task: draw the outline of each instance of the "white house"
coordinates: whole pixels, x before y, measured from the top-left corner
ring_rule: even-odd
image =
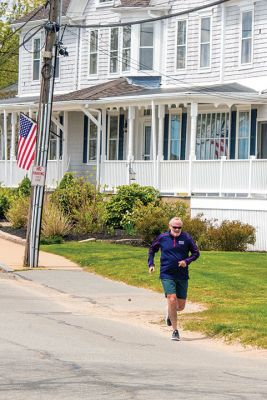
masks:
[[[222,1],[182,0],[159,1],[153,0],[63,0],[62,40],[68,51],[69,57],[59,59],[56,77],[52,131],[58,135],[51,134],[47,178],[47,186],[54,187],[66,171],[72,171],[99,184],[103,190],[115,190],[117,186],[130,183],[133,179],[141,185],[151,185],[159,189],[163,196],[186,196],[190,198],[192,215],[202,211],[207,218],[236,219],[253,224],[257,230],[257,241],[254,249],[267,250],[266,232],[267,220],[267,51],[267,0],[226,0]],[[0,101],[0,181],[7,186],[16,186],[25,173],[16,167],[17,120],[19,112],[27,113],[34,118],[37,112],[40,87],[42,51],[45,33],[37,28],[47,20],[47,14],[43,10],[21,29],[21,44],[33,31],[38,33],[20,49],[18,96]],[[17,22],[16,27],[22,25],[32,14]]]

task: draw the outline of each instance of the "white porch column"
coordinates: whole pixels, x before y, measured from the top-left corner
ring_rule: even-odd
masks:
[[[4,148],[5,166],[5,176],[4,185],[8,186],[8,174],[7,170],[8,164],[7,166],[8,161],[7,158],[8,154],[7,149],[7,113],[5,109],[4,111],[3,129],[4,131]]]
[[[15,136],[16,132],[15,130],[16,126],[16,122],[17,114],[13,112],[12,111],[11,118],[11,139],[10,158],[10,182],[9,180],[10,186],[13,186],[13,163],[16,157],[15,156]]]
[[[163,161],[164,157],[163,151],[164,131],[164,124],[165,110],[165,106],[163,105],[159,105],[158,108],[158,120],[159,126],[158,145],[157,165],[157,186],[160,191],[161,185],[161,161]]]
[[[152,118],[152,122],[151,126],[152,136],[152,154],[154,166],[154,181],[153,185],[157,188],[158,188],[157,183],[157,153],[156,148],[157,144],[156,125],[156,108],[154,100],[153,99],[151,104]]]
[[[193,162],[196,158],[196,137],[197,123],[198,107],[198,103],[192,102],[191,105],[191,134],[190,143],[189,164],[189,177],[188,181],[189,183],[188,190],[188,194],[191,195],[192,187],[192,164]]]
[[[69,114],[66,110],[64,113],[64,126],[63,141],[63,145],[62,164],[62,177],[66,171],[67,173],[67,171],[69,167],[69,162],[70,162],[68,154],[68,118]]]
[[[128,148],[127,161],[129,162],[133,161],[134,157],[133,150],[134,129],[135,110],[135,107],[133,106],[129,106],[128,115],[128,130],[129,134],[128,143]]]
[[[100,177],[101,159],[101,148],[100,150],[101,144],[101,129],[102,131],[101,122],[101,113],[102,112],[98,111],[98,115],[97,120],[98,120],[97,131],[97,154],[96,179],[96,184],[99,188],[100,182]]]
[[[100,174],[99,178],[100,186],[100,190],[103,191],[103,187],[105,183],[105,170],[106,150],[106,129],[107,111],[105,107],[103,110],[102,108],[102,119],[101,138],[102,144],[101,148],[100,163]]]

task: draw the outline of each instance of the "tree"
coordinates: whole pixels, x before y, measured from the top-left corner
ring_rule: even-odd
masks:
[[[32,10],[44,4],[45,0],[9,0],[9,1],[0,1],[0,88],[3,88],[17,81],[18,77],[18,60],[19,48],[18,50],[19,42],[19,32],[14,33],[11,27],[12,22],[17,20],[23,16],[26,15]]]

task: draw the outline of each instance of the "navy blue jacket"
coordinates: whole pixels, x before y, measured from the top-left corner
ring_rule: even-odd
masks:
[[[170,231],[159,235],[159,236],[154,239],[149,249],[148,264],[149,267],[154,265],[154,257],[156,252],[161,248],[160,269],[160,279],[172,279],[185,280],[189,279],[188,269],[188,265],[199,257],[200,254],[197,246],[190,235],[187,233],[182,231],[180,235],[177,237],[172,236]],[[186,267],[179,267],[178,262],[184,259],[187,265]]]

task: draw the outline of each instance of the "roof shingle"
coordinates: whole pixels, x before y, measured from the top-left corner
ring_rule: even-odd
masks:
[[[15,21],[12,23],[23,23],[28,21],[29,20],[36,21],[46,19],[48,18],[49,9],[45,9],[43,8],[31,19],[32,15],[33,16],[37,9],[35,9],[26,15]],[[62,15],[65,16],[71,0],[62,0]]]

